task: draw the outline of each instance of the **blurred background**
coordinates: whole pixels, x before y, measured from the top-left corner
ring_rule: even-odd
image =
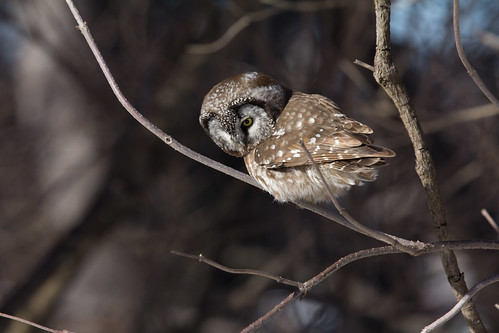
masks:
[[[190,160],[169,148],[130,117],[112,94],[64,1],[38,0],[2,0],[0,8],[0,310],[55,328],[82,333],[117,332],[238,332],[294,291],[267,279],[226,273],[198,262],[170,254],[171,250],[204,255],[229,267],[258,269],[304,282],[344,255],[381,244],[289,204],[276,204],[268,194]],[[323,94],[337,102],[346,114],[373,127],[376,142],[397,152],[376,182],[354,189],[341,200],[352,215],[368,226],[409,239],[435,241],[424,192],[415,173],[413,150],[396,110],[370,72],[352,63],[356,58],[372,65],[375,47],[374,10],[372,1],[288,1],[272,1],[134,0],[89,0],[76,2],[114,76],[130,102],[159,127],[190,148],[244,172],[243,161],[224,154],[205,134],[197,121],[203,96],[214,84],[233,74],[255,70],[267,73],[289,87],[306,92]],[[394,0],[392,16],[393,56],[423,125],[436,164],[452,238],[498,240],[499,236],[479,213],[483,207],[499,221],[499,120],[497,108],[492,107],[467,74],[456,54],[452,29],[452,3],[448,0]],[[452,307],[455,301],[437,255],[412,258],[404,254],[361,260],[343,268],[257,332],[417,332]],[[461,5],[461,35],[469,59],[492,92],[499,96],[499,3],[495,0],[462,0]],[[462,251],[456,254],[469,286],[499,271],[497,251]],[[475,297],[476,306],[490,332],[499,332],[499,285],[492,285]],[[11,333],[38,331],[0,318],[0,331]],[[439,332],[468,332],[460,315],[444,326]]]

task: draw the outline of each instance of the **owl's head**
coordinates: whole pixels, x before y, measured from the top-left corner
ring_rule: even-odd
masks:
[[[231,77],[215,85],[206,95],[201,108],[200,123],[210,137],[222,150],[231,155],[240,157],[245,155],[262,141],[272,134],[276,120],[291,96],[292,91],[280,85],[272,78],[264,74],[256,72],[250,72]]]

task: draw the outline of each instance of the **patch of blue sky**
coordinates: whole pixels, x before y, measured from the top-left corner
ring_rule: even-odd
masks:
[[[454,47],[454,40],[452,26],[452,0],[397,0],[392,7],[392,19],[391,26],[393,42],[397,44],[407,44],[419,49],[429,52]],[[499,0],[460,0],[460,27],[463,44],[476,43],[478,35],[484,31],[499,34]]]

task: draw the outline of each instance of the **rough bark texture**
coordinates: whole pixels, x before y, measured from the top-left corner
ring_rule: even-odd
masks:
[[[415,111],[410,102],[408,93],[392,61],[391,52],[390,25],[390,0],[375,0],[376,22],[376,52],[374,64],[374,76],[377,81],[385,90],[396,106],[413,145],[416,161],[415,169],[428,196],[428,203],[436,234],[440,241],[448,240],[448,232],[444,206],[441,196],[435,169],[433,161],[428,148],[424,141],[422,128],[419,122]],[[451,251],[443,251],[441,255],[442,264],[456,299],[460,300],[468,291],[464,278],[464,274],[460,271],[455,253]],[[472,301],[470,301],[462,310],[463,315],[467,322],[471,332],[487,332]]]

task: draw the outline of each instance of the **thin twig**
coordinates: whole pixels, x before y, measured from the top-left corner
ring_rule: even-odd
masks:
[[[462,63],[466,69],[468,74],[473,80],[478,87],[487,98],[497,107],[499,107],[499,101],[490,91],[480,77],[467,58],[462,45],[460,33],[459,20],[459,0],[453,0],[453,27],[457,52],[460,59]]]
[[[429,325],[423,328],[422,333],[427,333],[433,330],[442,325],[448,321],[455,316],[468,301],[476,294],[481,290],[493,283],[499,282],[499,275],[495,275],[484,280],[480,282],[471,288],[467,294],[463,296],[461,300],[448,312],[444,315]]]
[[[264,315],[259,318],[240,332],[245,333],[253,332],[262,326],[271,319],[285,307],[294,301],[300,298],[332,274],[341,268],[352,262],[365,258],[382,255],[397,253],[401,253],[401,251],[390,246],[382,247],[358,251],[348,255],[340,259],[312,278],[304,283],[302,287],[297,291],[293,292],[282,301]]]
[[[194,255],[173,251],[172,253],[203,262],[227,272],[231,273],[242,274],[256,275],[268,278],[278,282],[289,281],[296,283],[299,290],[292,293],[268,312],[259,318],[241,332],[252,332],[259,328],[272,318],[284,308],[294,301],[301,298],[319,284],[341,268],[352,262],[362,259],[376,256],[392,254],[399,254],[404,252],[391,246],[382,246],[384,247],[373,248],[356,252],[348,255],[340,259],[315,276],[303,283],[297,282],[260,271],[251,269],[235,269],[226,267],[206,258],[201,255]],[[427,254],[451,250],[499,250],[499,242],[495,241],[447,241],[445,242],[438,242],[426,244],[425,248],[419,254]]]
[[[362,61],[357,59],[355,59],[353,63],[373,72],[374,72],[374,66],[373,66]]]
[[[482,209],[481,212],[481,213],[487,221],[498,234],[499,232],[499,227],[492,217],[490,215],[486,209]]]
[[[257,276],[264,277],[276,281],[276,282],[300,288],[302,287],[302,283],[284,278],[280,276],[273,275],[264,271],[257,270],[251,269],[236,269],[227,267],[207,258],[203,254],[195,255],[189,254],[177,251],[171,251],[172,254],[188,258],[202,262],[226,272],[234,274],[252,275]]]
[[[223,48],[233,40],[241,31],[252,23],[258,21],[265,20],[272,16],[280,13],[284,11],[284,10],[277,8],[265,8],[265,9],[258,11],[246,14],[241,17],[233,24],[229,27],[221,37],[213,42],[205,44],[192,44],[187,47],[187,52],[193,54],[207,54],[216,52]]]
[[[483,45],[493,49],[495,51],[499,51],[499,37],[498,35],[491,32],[485,31],[484,31],[480,34],[479,38]]]
[[[338,0],[314,1],[306,1],[292,2],[282,1],[260,0],[261,3],[272,6],[258,11],[247,13],[238,19],[227,29],[221,37],[212,42],[204,44],[192,44],[187,47],[186,52],[193,54],[208,54],[217,52],[226,46],[244,29],[254,22],[265,20],[273,16],[287,11],[304,12],[312,12],[320,10],[330,9],[334,7],[338,7],[341,4],[347,5],[350,0],[344,0],[340,3]]]
[[[358,251],[341,258],[321,272],[305,282],[299,290],[291,293],[282,301],[264,315],[246,327],[241,333],[246,333],[253,332],[261,327],[281,311],[288,305],[304,296],[319,284],[341,268],[355,261],[376,256],[392,254],[399,254],[404,252],[391,246],[384,246],[382,247],[374,248]],[[430,245],[425,251],[425,253],[432,253],[452,249],[456,250],[461,249],[457,243],[461,242],[437,242]],[[483,247],[483,242],[479,242],[479,244],[473,244],[476,242],[464,241],[470,246],[465,249],[478,249]],[[495,242],[485,242],[490,244],[494,244],[494,248],[499,249],[499,243]]]
[[[16,321],[42,330],[47,332],[54,333],[75,333],[67,330],[57,330],[49,328],[44,326],[25,319],[20,318],[15,316],[3,313],[0,312],[0,317],[2,317]]]
[[[300,145],[302,149],[305,153],[313,166],[317,172],[322,183],[328,194],[331,201],[340,214],[351,224],[364,234],[388,244],[394,246],[394,247],[412,255],[416,255],[418,250],[411,247],[402,245],[398,241],[391,237],[385,234],[378,231],[372,229],[366,226],[359,222],[354,218],[343,208],[335,197],[321,170],[304,144],[302,140],[299,141]],[[415,243],[414,246],[418,246],[418,243]]]
[[[164,132],[146,118],[137,110],[132,106],[123,94],[120,89],[101,54],[93,38],[87,25],[83,20],[78,11],[71,0],[65,0],[69,7],[78,24],[78,28],[81,32],[92,51],[114,94],[126,110],[142,125],[164,142],[177,151],[186,156],[196,161],[212,168],[242,181],[259,188],[261,187],[252,177],[247,174],[235,170],[194,151],[183,145]]]
[[[422,123],[422,127],[423,127],[426,134],[433,133],[445,129],[449,127],[460,123],[473,121],[491,117],[499,115],[499,108],[495,107],[493,104],[487,103],[488,104],[468,108],[456,111],[450,114],[427,121]]]

